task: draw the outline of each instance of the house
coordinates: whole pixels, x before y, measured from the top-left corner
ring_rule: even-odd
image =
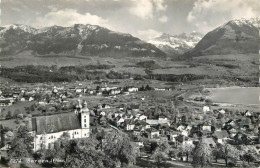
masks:
[[[139,120],[146,120],[147,118],[148,117],[144,115],[140,115],[139,118]]]
[[[135,142],[135,145],[140,148],[143,148],[144,147],[144,143],[142,142]]]
[[[115,88],[113,90],[112,88],[109,92],[109,95],[116,95],[121,93],[121,88]]]
[[[117,121],[116,120],[117,126],[123,125],[121,124],[124,123],[124,118],[122,117],[118,117],[120,116],[116,117]]]
[[[66,113],[54,115],[46,116],[42,116],[31,118],[30,122],[29,123],[31,130],[31,132],[34,136],[34,149],[32,150],[36,151],[44,147],[47,148],[52,148],[53,145],[55,141],[59,139],[64,133],[67,133],[70,137],[70,139],[75,139],[80,138],[89,137],[90,127],[90,123],[89,125],[90,119],[89,114],[89,110],[87,107],[87,103],[85,102],[83,106],[81,105],[79,100],[79,103],[75,112],[76,113]]]
[[[160,119],[156,120],[151,119],[147,119],[146,121],[149,125],[154,126],[165,124],[169,125],[170,127],[170,121],[168,120],[164,120]]]
[[[139,90],[138,87],[129,87],[128,90],[128,92],[137,92]]]
[[[19,97],[19,93],[18,92],[14,92],[12,96],[14,97],[12,98],[18,98]]]
[[[102,104],[102,109],[110,109],[111,107],[107,104]]]
[[[227,123],[226,121],[226,125],[228,125],[235,126],[236,124],[231,118]]]
[[[181,135],[188,137],[189,134],[187,130],[182,130]]]
[[[34,101],[34,99],[35,98],[31,97],[30,96],[29,101]]]
[[[210,110],[209,106],[203,106],[203,110],[204,114],[205,112],[209,112]]]
[[[223,144],[225,140],[229,138],[229,135],[227,131],[226,130],[222,130],[220,131],[215,131],[213,135],[217,140],[217,142],[222,144],[222,142]]]
[[[181,143],[184,145],[192,145],[193,144],[193,140],[187,139],[189,140],[185,140]]]
[[[138,122],[137,120],[136,125],[140,125],[138,126],[142,127],[143,130],[146,130],[151,128],[149,124],[143,120],[139,121]]]
[[[130,106],[130,110],[131,109],[136,111],[137,110],[139,110],[140,104],[131,104]]]
[[[171,133],[169,136],[168,140],[172,142],[176,142],[176,137],[178,137],[178,134],[176,133]]]
[[[14,98],[7,98],[1,97],[0,100],[0,106],[8,106],[12,105],[15,101]]]
[[[114,118],[118,117],[118,116],[122,117],[123,116],[123,112],[115,112],[114,114]]]
[[[251,112],[247,110],[245,113],[245,116],[250,117],[252,116],[252,113]]]
[[[103,111],[101,111],[100,114],[101,116],[105,116],[107,114]]]
[[[219,112],[219,113],[224,114],[225,114],[225,110],[221,109]]]
[[[211,125],[207,123],[203,125],[202,128],[203,131],[208,130],[206,131],[211,131]]]
[[[99,119],[99,123],[102,125],[106,125],[107,123],[107,121],[105,116],[101,116]]]
[[[8,106],[12,105],[12,102],[9,100],[0,100],[0,106]]]
[[[94,91],[92,90],[88,90],[88,93],[92,95],[94,94]]]
[[[153,88],[156,90],[165,91],[167,89],[163,88]]]
[[[211,148],[216,147],[216,144],[212,137],[208,138],[204,138],[204,136],[202,139],[202,143],[204,143],[211,147]]]
[[[132,119],[125,119],[124,121],[125,129],[128,131],[134,130],[135,126],[134,120]]]
[[[153,129],[150,130],[150,135],[152,139],[155,138],[159,138],[160,134],[159,135],[159,130]]]
[[[249,138],[246,134],[239,132],[234,136],[234,142],[235,140],[236,144],[248,144],[249,142]]]
[[[186,125],[180,125],[177,127],[177,131],[182,131],[186,129]]]
[[[54,93],[58,93],[58,90],[55,86],[52,92]]]
[[[167,121],[168,119],[166,116],[162,115],[160,115],[158,119],[161,120]]]

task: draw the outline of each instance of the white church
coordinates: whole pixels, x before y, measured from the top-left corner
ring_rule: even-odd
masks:
[[[55,141],[59,139],[64,133],[68,133],[70,135],[70,139],[84,138],[89,137],[90,129],[90,120],[89,109],[87,108],[87,104],[85,101],[82,106],[82,103],[79,99],[76,111],[71,113],[66,113],[54,115],[47,116],[43,116],[35,117],[31,119],[31,129],[34,136],[34,149],[32,150],[36,151],[42,148],[43,148],[47,149],[52,147],[53,146]]]

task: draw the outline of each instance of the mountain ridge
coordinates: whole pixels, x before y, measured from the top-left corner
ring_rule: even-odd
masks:
[[[238,54],[258,53],[259,49],[260,40],[259,35],[259,31],[257,27],[259,24],[259,20],[251,19],[236,19],[227,22],[213,30],[207,33],[193,49],[184,54],[184,56],[189,57],[197,56],[212,55]]]
[[[136,37],[129,34],[112,31],[106,28],[97,25],[83,24],[76,24],[71,27],[53,26],[40,29],[36,29],[32,27],[25,25],[18,24],[14,24],[6,27],[0,27],[0,46],[1,50],[0,55],[14,55],[26,51],[32,51],[33,56],[34,55],[65,54],[72,55],[106,55],[107,52],[109,57],[113,55],[145,57],[147,56],[156,57],[166,57],[165,53],[153,45],[145,42]]]

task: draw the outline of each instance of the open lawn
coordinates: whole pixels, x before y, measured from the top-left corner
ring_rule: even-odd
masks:
[[[2,116],[6,116],[6,115],[8,112],[9,110],[12,114],[13,116],[15,112],[19,112],[21,114],[26,114],[26,112],[25,107],[29,107],[36,102],[33,102],[35,101],[29,102],[30,101],[20,102],[21,101],[17,102],[14,104],[10,106],[2,107],[0,107],[0,111]],[[37,109],[34,110],[37,111]]]

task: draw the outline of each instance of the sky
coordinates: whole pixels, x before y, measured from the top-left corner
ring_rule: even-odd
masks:
[[[149,40],[163,32],[170,34],[190,33],[194,31],[200,32],[204,34],[208,32],[230,20],[244,18],[254,18],[260,16],[260,0],[0,0],[1,14],[1,26],[13,24],[25,24],[37,28],[41,28],[54,25],[63,26],[71,26],[75,24],[90,24],[102,26],[112,30],[131,34],[145,40]]]

